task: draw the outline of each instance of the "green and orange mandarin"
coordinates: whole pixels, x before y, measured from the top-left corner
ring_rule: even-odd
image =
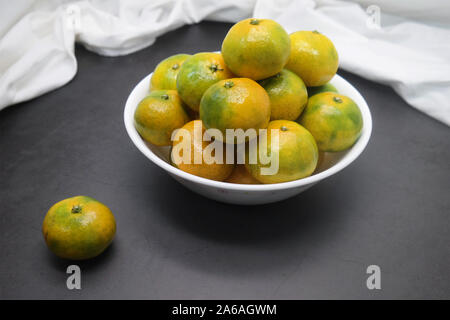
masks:
[[[325,85],[314,87],[307,87],[308,95],[310,97],[316,94],[318,94],[324,92],[330,92],[339,93],[337,89],[332,84],[328,83],[325,84]]]
[[[266,128],[269,122],[271,113],[269,96],[262,86],[253,80],[245,78],[234,78],[220,81],[210,87],[205,93],[201,101],[200,108],[200,118],[208,129],[212,128],[219,129],[225,138],[227,129],[241,129],[246,130],[252,128],[258,133],[258,130]]]
[[[251,18],[236,23],[228,32],[223,42],[221,51],[227,65],[233,73],[239,76],[258,80],[264,79],[274,75],[281,71],[288,61],[290,52],[290,40],[289,36],[282,26],[270,19],[259,19]]]
[[[259,83],[267,92],[270,98],[271,110],[271,120],[296,120],[300,115],[307,103],[308,95],[306,87],[301,79],[294,73],[284,68],[281,72],[272,77],[259,81]]]
[[[226,164],[226,158],[225,147],[223,147],[224,152],[222,153],[223,159],[221,159],[221,163],[211,163],[212,159],[205,155],[205,150],[211,142],[205,141],[203,138],[206,130],[201,120],[194,120],[189,122],[181,128],[185,130],[178,130],[175,135],[173,145],[171,152],[170,161],[172,165],[183,171],[200,177],[218,181],[222,181],[228,178],[234,169],[234,164]],[[182,160],[184,149],[177,150],[177,146],[181,147],[189,142],[190,146],[189,147],[191,154],[186,164]],[[194,133],[196,124],[199,128],[198,136]],[[195,163],[195,159],[196,155],[201,161],[201,163]],[[186,137],[189,141],[183,141]]]
[[[339,94],[331,92],[325,92],[314,95],[310,98],[307,105],[298,122],[311,132],[316,141],[320,151],[331,152],[336,152],[345,150],[349,148],[356,142],[360,135],[363,127],[363,120],[361,112],[356,103],[349,97]]]
[[[231,78],[234,76],[226,65],[221,54],[219,53],[204,52],[202,53],[197,53],[186,60],[181,67],[177,77],[177,90],[182,100],[193,110],[198,112],[201,99],[205,91],[213,84],[221,80]]]
[[[158,146],[168,146],[172,144],[171,137],[173,131],[181,127],[190,120],[185,108],[184,104],[175,90],[159,90],[153,91],[140,102],[134,114],[135,124],[136,129],[144,140]]]
[[[109,246],[113,239],[116,231],[116,225],[114,217],[110,209],[98,201],[90,197],[84,196],[77,196],[60,201],[52,206],[47,213],[43,223],[42,230],[46,244],[53,253],[62,258],[74,260],[82,260],[92,258],[100,254]]]
[[[310,176],[316,168],[319,156],[316,143],[310,132],[294,121],[280,120],[270,121],[267,131],[267,156],[273,159],[278,159],[278,170],[272,174],[262,174],[261,169],[272,167],[272,163],[266,164],[262,164],[259,156],[261,139],[259,139],[256,152],[257,156],[257,163],[250,163],[250,158],[249,154],[251,150],[247,151],[245,166],[250,174],[259,181],[265,184],[288,182]],[[272,147],[273,131],[278,132],[278,146],[275,142]]]
[[[230,176],[225,180],[225,182],[237,184],[260,184],[260,182],[250,175],[246,168],[244,164],[237,164]]]
[[[300,31],[290,34],[291,44],[291,50],[289,59],[286,68],[297,74],[304,82],[309,87],[322,86],[331,80],[336,73],[338,68],[338,54],[332,42],[324,35],[316,31]]]
[[[185,60],[189,58],[192,55],[184,54],[178,54],[167,58],[160,62],[155,69],[151,78],[150,85],[150,91],[159,90],[176,90],[176,79],[179,71],[181,67]]]

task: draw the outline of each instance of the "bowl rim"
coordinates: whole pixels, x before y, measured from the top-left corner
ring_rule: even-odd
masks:
[[[284,189],[298,188],[304,186],[316,183],[342,170],[355,160],[363,151],[367,145],[371,135],[372,129],[372,117],[368,106],[365,100],[356,88],[355,88],[346,80],[337,74],[333,78],[330,82],[336,86],[345,86],[347,91],[351,91],[351,95],[357,98],[356,102],[362,114],[363,120],[363,128],[360,137],[356,142],[339,161],[329,168],[321,172],[305,178],[287,182],[271,184],[260,184],[256,185],[248,184],[239,184],[217,181],[199,177],[181,170],[173,166],[159,157],[148,147],[135,128],[134,123],[134,112],[137,106],[132,103],[136,96],[143,86],[148,87],[153,72],[145,77],[133,88],[126,101],[124,111],[124,120],[126,131],[136,147],[149,159],[155,164],[172,175],[188,180],[194,183],[217,188],[240,191],[272,191]]]

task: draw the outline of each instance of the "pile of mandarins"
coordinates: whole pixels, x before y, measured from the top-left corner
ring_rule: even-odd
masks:
[[[169,57],[158,64],[151,77],[149,94],[140,102],[135,111],[135,127],[144,140],[158,146],[172,146],[171,163],[181,170],[204,178],[233,183],[255,184],[260,183],[279,183],[303,178],[313,174],[325,152],[338,152],[350,148],[360,136],[363,125],[362,115],[356,103],[348,97],[338,93],[335,87],[329,83],[338,69],[338,54],[332,42],[324,35],[316,31],[298,31],[289,35],[282,26],[273,20],[252,18],[238,22],[229,31],[223,41],[221,53],[205,52],[192,55],[180,54]],[[257,158],[255,162],[236,165],[225,161],[218,163],[207,161],[195,162],[173,162],[175,152],[181,152],[176,147],[185,137],[178,129],[194,134],[196,123],[202,134],[189,141],[192,158],[204,157],[204,151],[215,139],[202,139],[207,129],[215,129],[225,137],[228,129],[256,130],[266,129],[267,154],[278,158],[278,171],[272,174],[261,174],[261,169],[268,165]],[[249,140],[239,141],[222,139],[220,143],[232,144],[245,143],[249,144]],[[277,130],[277,144],[271,144],[273,129]]]

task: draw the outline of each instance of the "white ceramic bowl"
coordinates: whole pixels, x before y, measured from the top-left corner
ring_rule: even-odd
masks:
[[[350,164],[362,153],[370,138],[372,127],[372,121],[370,111],[366,102],[359,92],[348,82],[337,74],[330,83],[334,85],[340,93],[353,99],[360,108],[364,123],[361,136],[351,148],[343,152],[335,153],[326,153],[323,162],[313,175],[306,178],[284,183],[259,185],[249,185],[220,182],[195,176],[180,170],[169,164],[169,147],[158,147],[145,142],[139,135],[134,126],[134,113],[138,104],[149,92],[149,85],[151,73],[136,85],[127,99],[124,112],[124,122],[128,134],[135,145],[148,159],[168,173],[179,182],[190,190],[209,198],[227,203],[247,205],[262,204],[283,200],[298,194],[312,186],[316,183],[338,172]]]

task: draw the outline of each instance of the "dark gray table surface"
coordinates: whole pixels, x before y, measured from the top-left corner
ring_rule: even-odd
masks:
[[[75,78],[64,87],[27,102],[0,111],[0,298],[129,298],[168,299],[243,298],[283,299],[326,298],[450,298],[450,155],[449,128],[410,107],[389,87],[371,82],[344,71],[338,71],[361,92],[371,108],[374,123],[372,138],[363,154],[346,169],[296,197],[274,204],[250,207],[228,205],[209,200],[189,191],[144,157],[132,144],[126,133],[122,119],[124,104],[131,89],[165,57],[180,52],[190,53],[218,50],[230,24],[206,22],[177,30],[160,37],[153,46],[131,55],[113,58],[102,57],[77,46],[78,72]],[[108,205],[115,214],[118,230],[112,246],[102,255],[92,260],[79,263],[82,271],[82,290],[66,289],[66,267],[73,263],[54,257],[46,247],[41,232],[42,219],[52,204],[67,197],[83,194],[94,197]],[[381,290],[368,290],[366,286],[366,267],[373,264],[381,267]]]

